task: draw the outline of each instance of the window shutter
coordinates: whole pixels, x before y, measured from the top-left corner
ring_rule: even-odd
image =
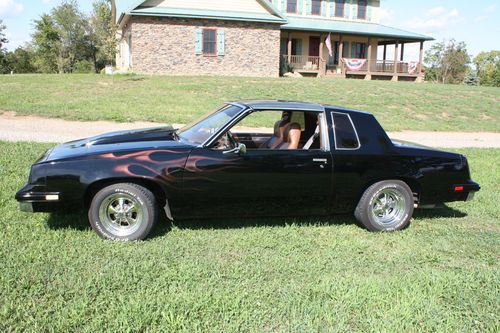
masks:
[[[358,17],[358,1],[356,0],[352,0],[351,9],[351,15],[352,19],[357,19]]]
[[[298,12],[299,15],[302,15],[303,11],[303,0],[298,0],[297,4],[298,8],[297,12]]]
[[[352,43],[351,46],[351,58],[356,58],[356,52],[357,46],[356,44],[358,43]]]
[[[343,55],[341,55],[345,58],[349,58],[350,50],[350,43],[348,42],[344,42],[344,44]]]
[[[217,30],[217,45],[218,55],[220,56],[224,56],[225,54],[225,35],[224,30]]]
[[[323,16],[327,16],[327,0],[322,0],[321,6],[322,5],[321,11],[321,15]]]
[[[305,0],[306,2],[306,15],[311,15],[311,12],[312,0]]]
[[[302,55],[302,39],[297,39],[296,42],[296,52],[297,54],[295,55]]]
[[[372,19],[372,10],[373,2],[372,0],[368,0],[367,3],[367,10],[366,19],[369,21],[373,20]]]
[[[196,29],[195,34],[195,54],[199,55],[202,54],[203,50],[203,33],[202,29]]]
[[[333,17],[335,16],[335,0],[330,0],[330,16]]]
[[[287,10],[286,0],[281,0],[281,10],[284,14],[285,12],[286,14]]]
[[[344,4],[344,18],[349,19],[350,17],[350,1],[348,0],[346,0]]]

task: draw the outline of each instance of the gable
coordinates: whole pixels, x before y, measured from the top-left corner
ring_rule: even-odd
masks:
[[[180,0],[147,0],[138,8],[151,7],[167,8],[190,9],[200,10],[223,11],[243,12],[265,14],[275,14],[255,0]]]

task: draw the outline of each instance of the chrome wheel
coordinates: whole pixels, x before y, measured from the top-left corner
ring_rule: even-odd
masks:
[[[406,209],[406,200],[404,195],[398,190],[394,188],[383,188],[374,195],[370,203],[371,213],[374,222],[380,225],[385,229],[389,229],[396,226],[403,221],[407,214]]]
[[[115,193],[106,197],[101,203],[99,209],[99,218],[104,228],[114,236],[125,237],[130,235],[137,231],[141,225],[144,219],[143,209],[141,204],[137,199],[130,195],[125,193]]]

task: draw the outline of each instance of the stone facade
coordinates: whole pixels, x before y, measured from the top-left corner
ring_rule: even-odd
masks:
[[[280,24],[197,19],[182,19],[178,18],[133,16],[125,29],[130,29],[131,33],[132,71],[137,73],[152,74],[189,75],[224,75],[247,76],[262,76],[275,77],[279,76],[280,50]],[[205,28],[223,29],[225,37],[225,50],[224,55],[215,56],[197,55],[195,51],[196,47],[196,29]]]

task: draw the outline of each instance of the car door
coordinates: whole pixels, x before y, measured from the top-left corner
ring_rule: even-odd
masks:
[[[307,150],[248,149],[245,153],[229,153],[225,151],[204,147],[200,147],[193,150],[187,161],[183,176],[183,188],[184,198],[190,207],[189,216],[226,216],[289,215],[322,214],[329,212],[331,199],[332,167],[332,156],[328,148]]]

